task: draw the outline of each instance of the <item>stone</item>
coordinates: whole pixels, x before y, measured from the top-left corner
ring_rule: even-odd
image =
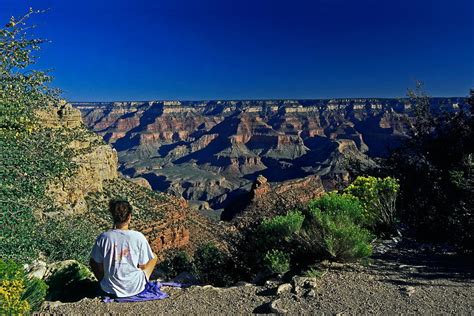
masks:
[[[235,285],[236,287],[240,287],[244,286],[242,287],[252,286],[252,284],[248,282],[244,281],[238,281]]]
[[[293,287],[292,286],[290,283],[286,283],[279,285],[277,289],[276,294],[279,295],[287,293],[290,293]]]
[[[415,293],[415,287],[411,286],[407,286],[400,289],[400,291],[406,295],[410,297],[411,296]]]
[[[265,286],[270,287],[274,287],[278,286],[280,282],[277,280],[272,279],[270,280],[265,281]]]
[[[317,278],[307,277],[298,276],[294,276],[292,279],[291,283],[293,286],[294,287],[298,287],[306,289],[310,289],[318,287],[317,286],[318,280]]]
[[[47,271],[47,266],[46,262],[39,260],[35,260],[34,262],[29,265],[26,266],[25,269],[29,278],[33,278],[43,279]]]
[[[286,314],[288,311],[282,307],[283,304],[281,299],[276,299],[271,302],[269,306],[271,312],[277,314]]]
[[[146,188],[150,190],[152,190],[152,188],[150,184],[145,178],[141,177],[137,177],[133,178],[127,179],[141,186],[142,187]]]
[[[305,295],[307,297],[316,297],[317,295],[316,291],[314,289],[310,289],[312,290],[307,291]]]
[[[46,299],[52,301],[64,301],[68,302],[77,301],[86,297],[90,298],[95,297],[98,289],[98,283],[94,275],[87,267],[75,260],[67,260],[65,261],[55,262],[49,265],[43,279],[49,287]]]
[[[65,303],[58,301],[44,301],[41,306],[40,309],[42,312],[53,312],[55,308],[59,307],[60,306],[65,304]]]

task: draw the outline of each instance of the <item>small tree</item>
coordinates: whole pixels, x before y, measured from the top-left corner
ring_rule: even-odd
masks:
[[[31,68],[35,62],[34,54],[45,41],[30,35],[33,26],[26,25],[32,15],[42,12],[30,9],[27,14],[19,18],[12,17],[6,26],[0,29],[0,187],[0,257],[24,261],[32,260],[36,257],[39,246],[37,231],[38,219],[34,213],[42,208],[49,208],[51,204],[45,193],[48,181],[65,174],[74,167],[70,159],[72,149],[67,147],[65,137],[61,132],[41,127],[35,116],[36,110],[51,105],[59,105],[58,91],[48,86],[52,79],[46,72],[33,70]]]
[[[34,113],[35,109],[58,103],[59,99],[59,91],[48,86],[52,79],[47,72],[34,70],[30,70],[29,66],[35,64],[36,59],[33,53],[39,50],[41,45],[45,40],[33,37],[28,32],[35,26],[27,26],[28,19],[34,14],[39,13],[43,11],[35,11],[30,8],[29,12],[24,16],[19,18],[11,17],[9,22],[4,28],[0,29],[0,131],[3,133],[12,132],[16,135],[19,133],[32,130],[35,126]]]

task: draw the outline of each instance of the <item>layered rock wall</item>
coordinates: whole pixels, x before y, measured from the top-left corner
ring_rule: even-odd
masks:
[[[215,209],[226,207],[235,197],[250,190],[253,182],[260,173],[272,183],[278,183],[316,174],[326,179],[344,179],[347,161],[351,159],[370,163],[372,157],[384,155],[410,134],[412,110],[408,100],[390,99],[338,99],[331,100],[184,101],[117,102],[113,103],[78,103],[73,105],[81,111],[87,127],[98,133],[118,151],[121,172],[128,177],[144,177],[155,190],[171,193],[188,199],[205,201]],[[465,101],[460,98],[446,99],[432,99],[433,107],[455,108],[454,104],[461,104]]]

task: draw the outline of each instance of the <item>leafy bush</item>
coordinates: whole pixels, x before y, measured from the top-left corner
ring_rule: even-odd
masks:
[[[365,211],[360,202],[356,197],[346,194],[340,194],[336,192],[330,192],[317,199],[310,201],[308,205],[309,213],[306,215],[313,215],[312,211],[316,210],[320,210],[326,214],[348,217],[346,218],[351,221],[358,225],[366,225],[370,223],[370,218],[366,217]],[[306,222],[305,225],[306,227],[308,222]]]
[[[169,279],[176,277],[179,273],[183,272],[187,272],[194,273],[194,266],[191,259],[184,251],[179,250],[177,251],[170,251],[165,255],[166,259],[161,262],[158,267],[160,269],[163,271],[165,277]]]
[[[14,259],[20,262],[30,261],[38,256],[40,243],[36,232],[39,224],[37,218],[40,211],[48,208],[51,204],[45,193],[48,181],[54,178],[71,174],[75,166],[71,161],[72,150],[65,146],[66,142],[60,131],[42,128],[35,115],[36,110],[52,105],[59,105],[58,91],[47,87],[52,78],[44,72],[30,70],[30,66],[35,63],[34,51],[38,51],[44,40],[30,37],[27,31],[30,27],[26,26],[27,19],[37,11],[30,10],[23,18],[12,18],[5,28],[0,29],[0,161],[0,199],[0,252],[2,257]]]
[[[279,250],[270,250],[265,254],[264,259],[264,264],[272,273],[283,274],[289,271],[290,269],[290,258],[289,254]]]
[[[0,313],[3,315],[18,315],[27,314],[30,310],[30,306],[26,300],[21,300],[21,295],[25,290],[25,288],[23,280],[0,280]]]
[[[101,232],[100,228],[94,223],[80,215],[76,216],[71,216],[66,220],[50,220],[39,223],[37,230],[39,244],[37,248],[52,261],[60,261],[72,259],[80,262],[84,264],[88,264],[90,257],[90,248],[98,234]]]
[[[213,244],[204,244],[197,249],[194,256],[194,262],[195,270],[201,282],[218,286],[227,286],[231,284],[235,281],[232,271],[233,271],[233,266],[232,261],[228,255],[223,251],[219,249]]]
[[[396,198],[400,187],[397,180],[391,177],[380,178],[371,176],[365,177],[359,176],[343,191],[358,198],[364,208],[364,216],[366,219],[367,226],[377,233],[388,233],[393,232],[396,221]]]
[[[0,314],[4,315],[21,314],[27,314],[28,312],[37,310],[46,297],[47,286],[44,281],[36,278],[29,278],[21,266],[10,260],[6,261],[0,260]]]
[[[285,215],[280,215],[264,220],[258,225],[239,232],[236,239],[231,241],[231,251],[239,276],[250,279],[265,268],[274,273],[285,273],[291,270],[296,271],[304,271],[319,260],[327,259],[336,260],[353,260],[367,257],[371,255],[371,233],[363,226],[368,223],[368,219],[361,204],[357,198],[348,194],[330,193],[308,203],[307,209],[300,211],[292,211]]]
[[[36,278],[25,278],[25,290],[22,295],[22,299],[27,301],[33,311],[37,311],[40,307],[44,300],[47,294],[48,288],[47,284],[43,280]]]
[[[325,272],[315,267],[310,267],[305,271],[304,276],[311,278],[321,278],[325,273]]]
[[[372,237],[371,233],[360,225],[367,221],[363,214],[363,209],[356,199],[348,195],[341,195],[334,193],[330,193],[310,203],[308,215],[305,224],[306,228],[304,232],[306,239],[313,238],[317,241],[318,245],[322,246],[324,251],[334,260],[352,260],[366,257],[371,255],[372,250],[370,244]]]
[[[292,235],[298,232],[302,227],[304,219],[304,215],[299,211],[292,211],[285,215],[278,215],[272,218],[264,219],[260,225],[257,232],[260,244],[259,246],[262,250],[274,248],[280,246],[286,246],[282,243],[287,243],[291,241]]]

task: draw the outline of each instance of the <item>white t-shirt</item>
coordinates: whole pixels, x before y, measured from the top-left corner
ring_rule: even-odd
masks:
[[[126,230],[114,229],[103,233],[98,236],[91,252],[92,259],[99,264],[103,264],[104,272],[104,276],[100,283],[102,290],[110,294],[114,294],[118,297],[126,297],[135,295],[144,290],[147,281],[145,273],[137,266],[145,264],[150,260],[154,258],[151,248],[145,237],[142,233],[131,230]]]

